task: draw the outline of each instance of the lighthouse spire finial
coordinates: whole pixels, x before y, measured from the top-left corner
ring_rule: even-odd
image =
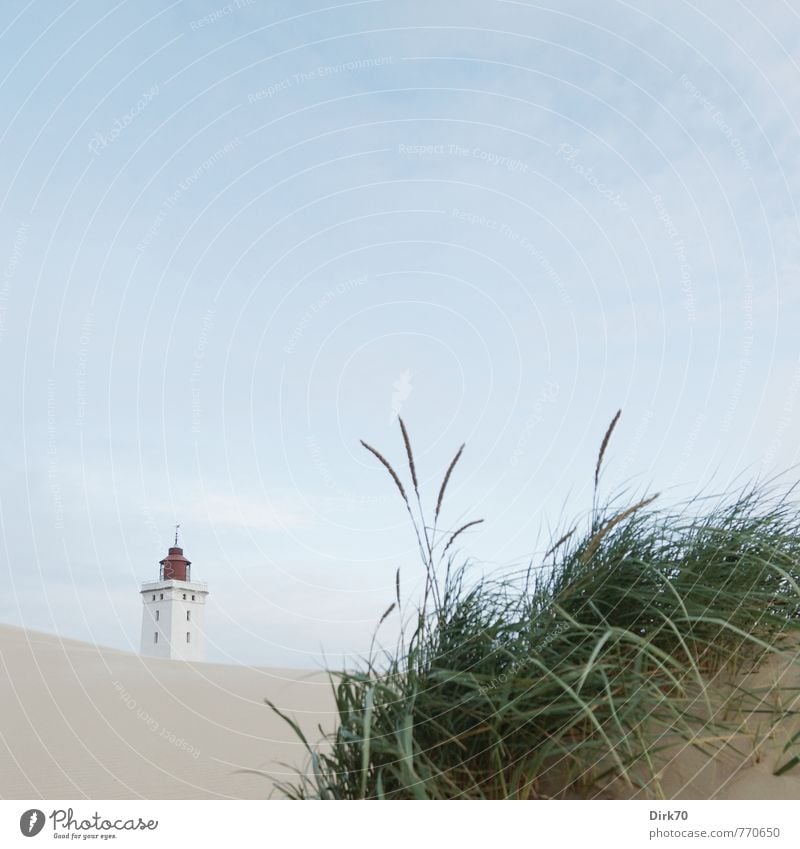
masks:
[[[178,533],[180,526],[180,524],[176,524],[175,527],[175,547],[178,547]]]

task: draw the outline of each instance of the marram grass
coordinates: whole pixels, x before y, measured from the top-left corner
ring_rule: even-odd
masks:
[[[704,510],[699,500],[676,512],[659,512],[653,497],[628,506],[594,506],[587,531],[574,529],[556,542],[536,567],[502,579],[478,578],[445,558],[456,536],[475,523],[470,521],[453,534],[438,529],[444,493],[463,451],[462,445],[443,478],[432,525],[425,520],[408,431],[400,422],[416,503],[412,503],[393,465],[373,447],[364,445],[386,467],[411,517],[427,577],[425,597],[410,616],[401,607],[399,594],[385,615],[400,615],[404,633],[395,651],[373,651],[357,671],[331,672],[339,724],[319,741],[308,741],[292,718],[285,715],[311,756],[309,770],[281,788],[290,798],[354,799],[535,798],[593,797],[614,784],[653,797],[661,796],[660,757],[678,742],[711,757],[726,747],[735,747],[742,714],[763,708],[763,694],[736,685],[737,673],[796,643],[800,626],[800,509],[786,496],[755,488]],[[800,740],[790,741],[775,775],[800,768]],[[596,486],[602,459],[618,413],[603,440],[595,472]],[[767,708],[766,725],[786,717],[789,708],[773,715]],[[782,702],[793,706],[796,694],[788,692]]]

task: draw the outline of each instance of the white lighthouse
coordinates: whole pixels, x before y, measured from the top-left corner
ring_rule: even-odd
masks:
[[[169,548],[168,554],[160,563],[159,581],[142,583],[141,592],[143,608],[140,654],[144,655],[184,661],[203,662],[206,658],[206,646],[204,622],[205,605],[208,594],[207,584],[191,580],[191,564],[178,546],[178,535],[176,526],[175,545]]]

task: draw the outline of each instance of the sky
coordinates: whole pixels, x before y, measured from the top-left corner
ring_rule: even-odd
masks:
[[[423,501],[430,506],[456,448],[467,445],[450,483],[440,525],[446,530],[477,517],[486,521],[461,537],[459,553],[480,573],[498,575],[540,557],[552,535],[590,508],[597,447],[616,409],[623,411],[606,456],[600,495],[660,491],[663,505],[785,472],[793,480],[800,421],[800,264],[798,126],[800,115],[800,19],[792,3],[479,0],[444,0],[112,2],[4,2],[0,28],[0,363],[3,391],[0,450],[0,622],[138,651],[141,582],[154,580],[178,522],[195,579],[207,581],[209,661],[314,668],[363,656],[400,577],[403,597],[417,598],[423,574],[402,502],[385,471],[359,442],[374,444],[407,477],[398,414],[411,432]],[[398,623],[390,616],[380,632],[389,643]]]

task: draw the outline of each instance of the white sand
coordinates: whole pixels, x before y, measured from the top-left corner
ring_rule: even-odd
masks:
[[[313,742],[319,737],[318,724],[333,725],[331,689],[323,673],[210,664],[193,664],[149,658],[0,624],[0,798],[103,799],[128,798],[268,798],[273,793],[273,780],[237,772],[240,768],[262,770],[282,781],[292,774],[280,761],[303,767],[308,759],[290,729],[264,702],[265,697],[296,717]]]
[[[282,763],[307,767],[307,755],[288,726],[263,703],[266,697],[297,719],[312,744],[319,739],[318,725],[334,728],[333,700],[326,674],[320,673],[160,660],[0,625],[0,798],[93,799],[138,798],[277,798],[274,783],[294,776]],[[661,785],[666,798],[800,799],[800,767],[777,779],[772,774],[776,766],[800,751],[798,744],[787,754],[782,751],[788,739],[800,729],[797,717],[785,720],[771,735],[765,736],[766,716],[750,716],[734,739],[739,755],[729,750],[711,760],[682,743],[665,759]],[[750,688],[768,688],[777,681],[793,689],[795,704],[782,706],[800,709],[800,666],[791,658],[769,662],[740,682]],[[607,795],[630,798],[631,790],[614,781]],[[241,769],[261,770],[273,778],[237,773]]]

